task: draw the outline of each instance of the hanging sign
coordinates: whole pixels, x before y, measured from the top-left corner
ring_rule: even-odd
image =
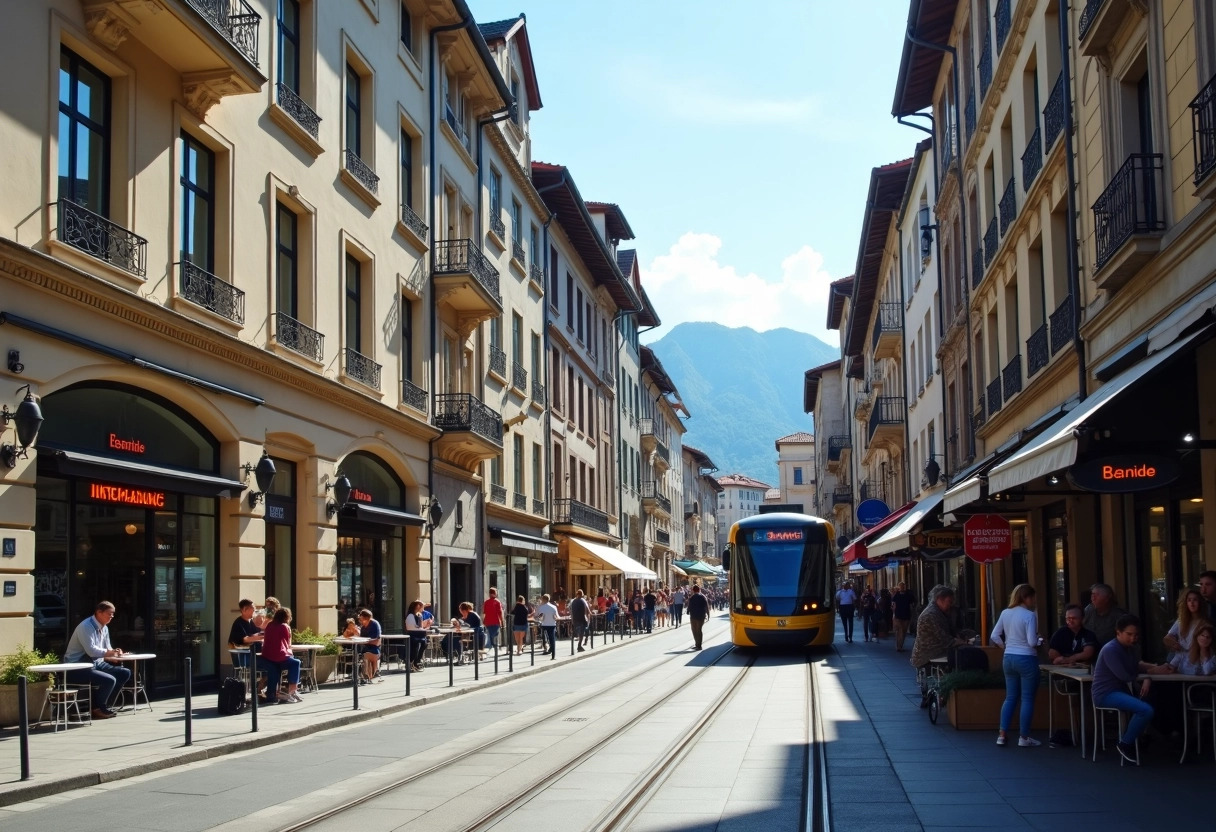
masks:
[[[980,563],[990,563],[1008,558],[1012,552],[1012,530],[1009,522],[999,515],[983,514],[970,517],[964,525],[964,553],[973,560]]]
[[[856,509],[857,518],[860,525],[868,529],[878,524],[890,514],[890,509],[882,500],[874,499],[869,499],[861,502]]]
[[[1181,473],[1177,460],[1167,457],[1148,454],[1121,454],[1098,458],[1075,464],[1067,471],[1069,480],[1075,487],[1098,493],[1127,493],[1153,489],[1167,485],[1175,481]]]

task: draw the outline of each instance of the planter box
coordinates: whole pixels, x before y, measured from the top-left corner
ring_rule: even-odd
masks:
[[[19,724],[18,698],[18,689],[16,685],[2,685],[0,689],[0,727],[11,727]],[[27,702],[28,716],[31,723],[37,721],[44,708],[51,682],[45,681],[27,685]]]
[[[946,708],[951,724],[958,730],[999,730],[1001,708],[1005,699],[1005,691],[1001,689],[964,689],[952,691]],[[1045,731],[1049,726],[1048,699],[1048,685],[1041,683],[1037,693],[1032,730]],[[1015,710],[1010,732],[1018,732],[1018,711]]]
[[[336,670],[338,655],[321,655],[319,654],[314,657],[314,674],[318,685],[326,683]]]

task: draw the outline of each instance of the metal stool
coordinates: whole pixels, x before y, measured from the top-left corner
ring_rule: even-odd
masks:
[[[1096,756],[1099,743],[1101,743],[1102,750],[1106,751],[1106,739],[1105,735],[1106,719],[1106,714],[1113,713],[1117,715],[1117,727],[1120,738],[1122,737],[1125,727],[1126,712],[1117,708],[1100,706],[1092,702],[1094,717],[1094,735],[1092,761],[1096,762]],[[1136,754],[1136,765],[1140,765],[1140,751],[1138,739],[1135,744]],[[1121,767],[1126,763],[1125,759],[1120,754],[1120,763]]]

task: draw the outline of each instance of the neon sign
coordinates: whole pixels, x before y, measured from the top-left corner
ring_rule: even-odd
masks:
[[[142,441],[135,439],[126,439],[120,438],[114,433],[108,434],[108,445],[110,449],[139,454],[144,454],[147,448]]]
[[[129,505],[158,508],[163,508],[165,504],[165,492],[96,483],[89,483],[89,497],[94,500]]]
[[[1102,457],[1075,464],[1068,471],[1069,480],[1079,488],[1098,493],[1127,493],[1153,489],[1169,484],[1181,476],[1181,468],[1175,459],[1158,455],[1138,454],[1121,454]]]
[[[370,493],[361,490],[357,488],[352,488],[349,499],[365,503],[370,503],[373,501]]]

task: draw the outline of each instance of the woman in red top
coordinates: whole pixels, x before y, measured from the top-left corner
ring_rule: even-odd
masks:
[[[291,654],[291,631],[289,625],[291,618],[290,608],[281,607],[275,611],[271,621],[265,628],[262,650],[258,658],[260,668],[264,669],[273,684],[268,685],[267,704],[273,704],[278,701],[293,702],[298,703],[302,701],[297,692],[301,662]],[[288,678],[288,689],[284,698],[280,698],[277,693],[279,675],[286,671]]]

